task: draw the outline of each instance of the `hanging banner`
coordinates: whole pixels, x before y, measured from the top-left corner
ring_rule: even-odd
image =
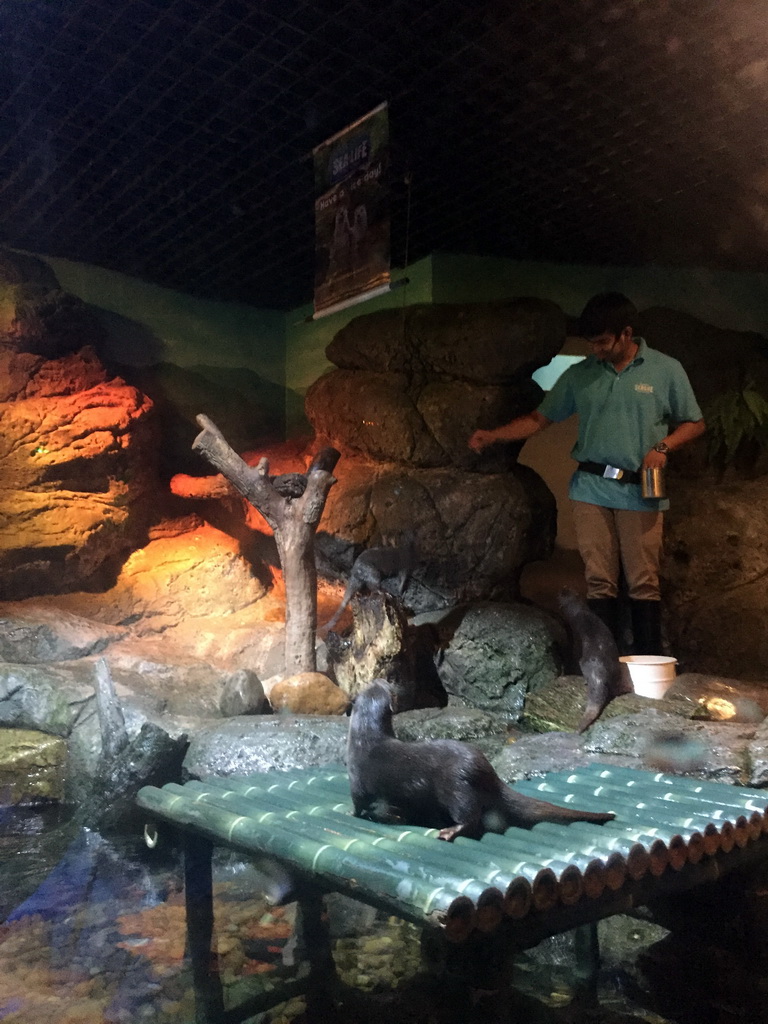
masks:
[[[315,191],[316,266],[314,296],[314,317],[325,315],[389,290],[390,277],[390,221],[387,173],[389,160],[388,105],[384,103],[314,149]]]

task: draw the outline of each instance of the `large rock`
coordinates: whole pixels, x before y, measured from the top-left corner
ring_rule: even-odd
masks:
[[[0,727],[32,729],[69,739],[78,719],[88,717],[88,704],[92,715],[95,711],[94,694],[94,665],[80,662],[76,666],[60,665],[0,665]]]
[[[542,390],[531,380],[531,372],[550,361],[565,341],[565,314],[553,303],[536,299],[519,299],[512,302],[486,304],[413,306],[403,310],[386,310],[356,318],[336,335],[326,350],[328,358],[339,368],[318,379],[308,390],[304,409],[318,436],[344,452],[361,454],[374,459],[427,467],[456,465],[477,471],[500,471],[514,464],[521,444],[500,444],[479,455],[468,450],[467,439],[477,426],[490,428],[531,410],[541,401]]]
[[[136,731],[145,720],[152,720],[178,735],[191,719],[220,718],[219,703],[224,692],[252,674],[245,669],[225,670],[191,659],[171,660],[170,655],[179,654],[167,646],[164,659],[150,660],[137,644],[132,657],[124,651],[106,659],[129,729]],[[36,729],[67,738],[88,719],[93,718],[95,710],[95,668],[97,659],[92,657],[56,664],[0,664],[0,726]]]
[[[440,622],[440,630],[445,639],[445,650],[438,671],[446,691],[454,701],[468,706],[498,713],[503,720],[514,721],[520,718],[527,693],[542,686],[560,675],[564,637],[563,627],[546,612],[529,605],[478,603],[455,611]]]
[[[37,731],[20,729],[0,729],[0,806],[44,803],[64,799],[67,747],[63,739]]]
[[[576,732],[586,709],[587,688],[586,681],[582,676],[558,676],[527,695],[521,721],[521,727],[534,732],[561,731]],[[660,702],[631,693],[614,698],[602,712],[599,720],[625,715],[647,708],[658,707]]]
[[[489,758],[498,755],[509,740],[506,724],[494,714],[467,707],[450,706],[443,708],[427,708],[405,711],[394,716],[393,725],[396,737],[404,741],[417,741],[433,739],[444,739],[457,740],[468,743],[484,752]]]
[[[125,636],[125,627],[104,625],[63,609],[27,601],[0,603],[0,661],[21,664],[40,664],[78,659],[101,652],[111,643]]]
[[[189,528],[177,531],[161,527],[145,547],[136,549],[125,562],[113,588],[97,593],[72,593],[19,602],[0,603],[0,660],[19,663],[38,663],[64,661],[109,650],[110,660],[173,662],[196,660],[215,663],[222,668],[252,668],[266,678],[283,662],[283,622],[263,623],[258,604],[267,589],[251,563],[242,558],[238,540],[195,519]]]
[[[276,711],[296,714],[327,715],[342,715],[349,705],[349,699],[346,693],[327,676],[319,672],[303,672],[279,681],[270,689],[269,702]]]
[[[377,459],[405,462],[412,461],[418,465],[439,465],[447,460],[427,430],[412,400],[406,392],[407,378],[402,374],[379,374],[366,371],[334,370],[324,375],[311,385],[306,395],[305,408],[307,416],[317,433],[335,447],[342,447],[350,452],[358,451]]]
[[[610,702],[601,714],[599,721],[649,711],[653,713],[658,711],[700,721],[725,721],[753,725],[761,723],[768,713],[768,688],[696,673],[683,673],[677,677],[662,699],[653,699],[632,693],[621,695]],[[586,707],[586,680],[581,676],[561,676],[527,695],[521,725],[527,730],[536,732],[555,731],[576,731]]]
[[[342,452],[337,483],[329,495],[318,540],[321,570],[336,578],[346,576],[359,547],[368,547],[382,538],[414,531],[422,569],[415,573],[405,601],[414,612],[454,604],[457,598],[517,598],[518,580],[524,564],[549,557],[554,539],[556,509],[552,495],[537,475],[516,464],[520,443],[494,445],[479,455],[470,450],[466,441],[478,425],[488,429],[535,408],[542,396],[530,374],[557,354],[565,340],[565,316],[556,304],[535,298],[502,303],[416,306],[360,316],[337,333],[326,352],[336,367],[313,384],[306,395],[306,413],[316,432],[315,446],[330,442]],[[339,538],[349,543],[348,549],[339,548]]]
[[[374,545],[380,536],[399,537],[410,531],[414,534],[419,566],[414,571],[405,596],[406,604],[415,611],[444,606],[461,598],[490,597],[502,599],[517,596],[520,571],[527,562],[548,558],[554,544],[555,504],[552,494],[537,475],[522,465],[504,474],[474,474],[450,468],[421,470],[404,466],[344,459],[337,470],[338,482],[330,491],[315,544],[330,574],[345,577],[350,570],[355,549]],[[339,538],[347,542],[346,549],[338,544]]]
[[[191,739],[190,746],[184,761],[184,770],[188,776],[204,779],[210,776],[244,775],[276,769],[281,770],[345,762],[349,719],[345,717],[305,715],[279,715],[231,718],[221,723],[210,723],[196,730]]]
[[[265,594],[265,585],[246,560],[241,557],[239,544],[235,539],[208,525],[202,525],[192,531],[178,536],[160,537],[132,553],[123,567],[115,588],[101,600],[129,606],[129,618],[162,618],[166,625],[181,623],[185,618],[200,618],[229,614],[251,606]]]
[[[640,758],[627,754],[610,754],[603,752],[598,753],[588,750],[583,743],[582,738],[573,732],[553,732],[522,736],[502,748],[491,760],[494,768],[504,781],[511,783],[517,780],[544,776],[547,772],[570,771],[596,763],[628,767],[643,768]]]
[[[765,609],[768,605],[768,476],[754,480],[714,483],[710,480],[672,479],[670,488],[671,508],[666,515],[665,559],[663,564],[665,621],[671,652],[691,670],[751,680],[768,681],[768,633],[765,628]]]
[[[104,330],[92,311],[78,298],[62,291],[54,273],[48,264],[38,258],[0,247],[0,336],[4,348],[47,357],[76,351],[86,345],[97,345],[103,340]]]
[[[79,820],[90,827],[102,831],[120,828],[135,821],[141,821],[141,812],[135,804],[137,793],[144,786],[161,786],[169,782],[181,782],[182,762],[187,749],[187,735],[171,737],[163,728],[146,721],[124,748],[112,758],[99,760],[90,785],[83,788],[77,795],[77,813]]]
[[[147,770],[179,760],[186,747],[187,737],[214,721],[223,722],[218,708],[224,690],[242,679],[245,669],[226,671],[190,658],[176,662],[168,659],[174,651],[168,646],[156,662],[138,654],[107,659],[136,761],[140,760]],[[93,792],[91,782],[96,774],[141,782],[130,754],[105,768],[95,692],[95,657],[77,659],[68,663],[23,665],[0,664],[0,728],[35,730],[67,740],[67,798],[77,801]]]
[[[401,309],[383,310],[356,318],[338,332],[325,351],[328,359],[337,366],[347,369],[419,374],[486,384],[507,384],[527,368],[531,370],[548,362],[560,349],[565,339],[566,320],[562,311],[555,303],[534,298],[521,298],[510,302],[466,304],[416,305]]]
[[[218,701],[219,710],[223,717],[233,717],[241,715],[259,714],[267,709],[267,700],[263,685],[256,674],[243,669],[235,673],[224,683]]]
[[[755,738],[758,726],[754,724],[718,723],[688,720],[662,709],[647,709],[642,712],[614,718],[599,719],[589,731],[582,744],[585,750],[598,755],[633,756],[655,766],[663,753],[666,771],[682,767],[685,774],[740,785],[749,785],[751,774],[750,743]],[[675,750],[681,750],[689,747],[692,755],[686,756],[684,765],[677,766]]]
[[[153,432],[150,400],[118,378],[110,379],[90,348],[52,359],[4,347],[0,336],[0,542],[0,600],[100,586],[116,576],[120,563],[144,534],[149,519],[157,443]]]
[[[688,717],[714,721],[731,721],[742,724],[763,722],[768,714],[768,686],[763,682],[752,682],[742,679],[692,672],[683,672],[677,676],[665,696],[668,701],[685,702],[690,710]]]
[[[359,370],[336,369],[328,372],[311,385],[305,399],[305,413],[319,436],[342,451],[360,454],[376,459],[426,467],[455,465],[465,467],[498,469],[514,464],[520,444],[496,446],[494,451],[479,457],[468,448],[467,440],[477,426],[491,427],[507,421],[536,407],[542,399],[543,392],[528,376],[505,387],[476,384],[463,381],[421,381],[413,385],[403,373],[381,373]]]
[[[79,299],[61,290],[52,271],[40,260],[0,248],[0,600],[105,587],[113,582],[122,561],[142,540],[157,504],[157,456],[159,446],[152,401],[142,392],[106,370],[97,354],[105,339],[105,329],[91,309]]]

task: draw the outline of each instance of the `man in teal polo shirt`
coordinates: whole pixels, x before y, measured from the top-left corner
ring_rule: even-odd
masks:
[[[578,438],[572,454],[579,464],[569,488],[578,546],[585,565],[588,603],[619,639],[618,578],[623,567],[630,602],[635,654],[662,654],[659,577],[662,537],[663,511],[670,506],[666,499],[644,499],[641,494],[640,473],[645,468],[664,468],[669,454],[704,433],[705,423],[684,369],[678,361],[651,348],[633,332],[638,310],[623,294],[607,293],[590,298],[579,319],[579,333],[588,340],[592,354],[563,373],[537,410],[492,430],[476,430],[468,444],[477,452],[496,441],[523,440],[575,413],[579,416]]]

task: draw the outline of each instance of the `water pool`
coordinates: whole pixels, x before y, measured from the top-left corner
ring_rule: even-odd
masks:
[[[185,958],[185,913],[180,856],[172,841],[148,851],[139,828],[109,837],[81,828],[67,811],[51,809],[0,811],[0,1023],[5,1024],[191,1024],[195,1018],[193,989]],[[339,1017],[346,1024],[406,1021],[410,1024],[482,1024],[511,1019],[547,1024],[600,1020],[600,1024],[660,1023],[723,1024],[756,1020],[749,1004],[749,986],[744,986],[728,961],[686,965],[680,950],[654,955],[654,949],[664,950],[663,930],[647,922],[611,920],[600,923],[604,962],[598,985],[586,1007],[581,1000],[573,933],[556,936],[515,960],[513,1004],[499,1004],[499,993],[480,992],[466,1013],[439,987],[430,990],[420,974],[419,934],[413,926],[349,901],[330,899],[335,962],[343,982],[364,993],[378,993],[363,1014]],[[292,950],[296,906],[274,907],[263,896],[268,880],[253,864],[223,850],[214,863],[216,903],[216,950],[228,1003],[236,1003],[258,988],[274,990],[301,970]],[[302,1000],[296,999],[252,1019],[260,1024],[302,1024],[306,1019]],[[643,956],[655,962],[655,983],[649,985],[637,966]],[[752,987],[763,982],[756,969]]]

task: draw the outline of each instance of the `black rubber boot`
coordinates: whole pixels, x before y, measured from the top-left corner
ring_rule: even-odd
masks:
[[[621,635],[619,599],[615,597],[611,598],[591,598],[587,599],[587,605],[608,627],[617,644],[620,648]]]
[[[657,600],[646,600],[630,599],[633,639],[633,653],[641,655],[663,655],[663,650],[661,626],[661,602]]]

